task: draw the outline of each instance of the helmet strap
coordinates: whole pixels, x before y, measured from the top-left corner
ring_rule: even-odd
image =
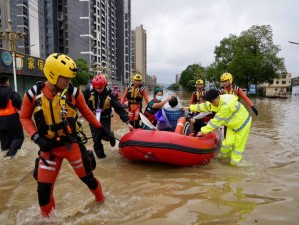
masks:
[[[56,86],[56,84],[53,86],[56,88],[57,92],[60,92],[64,90],[65,89],[62,89]]]

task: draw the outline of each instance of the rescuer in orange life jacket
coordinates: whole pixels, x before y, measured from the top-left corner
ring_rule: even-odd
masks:
[[[111,120],[112,106],[118,115],[119,114],[121,120],[128,125],[128,129],[131,131],[133,128],[129,121],[128,114],[112,91],[112,90],[107,87],[107,81],[106,77],[102,74],[98,74],[92,79],[92,84],[89,88],[85,90],[84,95],[86,101],[89,108],[93,111],[97,118],[106,129],[109,130],[111,129]],[[101,142],[102,139],[109,141],[112,147],[116,145],[115,138],[108,140],[106,139],[105,134],[102,134],[101,129],[97,128],[90,124],[90,128],[94,144],[94,150],[98,158],[105,158],[106,156],[103,145]]]
[[[1,149],[4,151],[9,150],[5,155],[12,158],[22,146],[24,139],[24,135],[22,125],[21,125],[18,112],[21,107],[22,101],[18,93],[12,90],[9,86],[9,81],[8,76],[0,75],[0,131]]]
[[[222,94],[232,94],[238,97],[243,99],[245,102],[252,110],[255,114],[257,117],[258,113],[258,110],[255,108],[253,103],[252,102],[243,91],[243,90],[234,84],[233,83],[233,76],[229,73],[223,73],[220,78],[220,80],[222,83],[223,87],[220,88],[221,95]]]
[[[206,92],[204,88],[204,82],[202,79],[198,79],[195,83],[195,91],[193,91],[191,95],[190,104],[199,104],[205,102],[204,97],[206,94]],[[192,125],[193,129],[192,129],[194,137],[200,131],[201,127],[205,126],[206,124],[213,116],[214,115],[210,114],[204,117],[200,116],[203,115],[198,113],[193,112],[190,121]]]
[[[203,102],[204,102],[203,97],[206,93],[206,91],[204,89],[203,84],[204,86],[204,81],[200,79],[198,79],[197,81],[196,79],[195,85],[195,89],[192,93],[191,95],[190,104],[199,104]]]
[[[47,82],[39,82],[30,89],[24,96],[20,117],[24,128],[39,147],[39,156],[36,160],[34,175],[37,181],[38,188],[37,189],[39,203],[42,215],[48,218],[55,205],[53,192],[55,182],[61,167],[63,159],[67,159],[70,164],[77,175],[88,187],[94,196],[97,202],[104,202],[104,197],[101,186],[100,181],[94,177],[93,172],[96,163],[92,151],[86,150],[84,142],[79,134],[80,128],[77,118],[77,109],[88,122],[97,128],[103,127],[86,104],[82,92],[70,83],[71,79],[76,76],[77,68],[75,63],[69,56],[58,53],[53,53],[47,57],[44,66],[44,73],[47,79]],[[102,128],[110,140],[114,138],[112,133],[106,129]],[[32,120],[32,114],[35,122]]]
[[[143,85],[141,85],[142,80],[142,76],[139,74],[135,74],[133,77],[133,85],[129,85],[126,89],[123,96],[121,100],[121,104],[123,105],[127,98],[128,100],[128,112],[130,124],[135,128],[139,128],[140,126],[140,121],[139,112],[141,112],[142,108],[142,102],[144,97],[146,104],[150,103],[149,102],[148,96],[146,90]]]

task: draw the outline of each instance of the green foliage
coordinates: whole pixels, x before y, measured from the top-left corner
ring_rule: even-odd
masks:
[[[72,79],[72,83],[76,86],[80,85],[84,85],[88,84],[89,80],[93,77],[91,73],[89,72],[89,68],[87,64],[86,60],[80,58],[75,60],[74,60],[76,64],[79,69],[79,70],[76,77]]]
[[[284,59],[277,56],[280,50],[280,46],[274,45],[272,37],[273,35],[271,27],[268,25],[263,25],[261,26],[252,26],[249,30],[243,31],[239,37],[235,35],[231,35],[227,38],[225,38],[221,41],[219,46],[216,46],[214,53],[215,53],[215,62],[211,64],[207,72],[207,79],[210,81],[219,81],[221,74],[225,72],[230,72],[234,78],[234,82],[243,87],[248,87],[250,83],[258,84],[266,82],[272,83],[274,79],[278,77],[279,74],[286,73],[284,62]]]
[[[191,64],[193,65],[189,65],[181,74],[180,80],[179,83],[185,90],[189,91],[193,91],[194,89],[194,85],[197,79],[201,79],[205,80],[205,75],[203,67],[200,66],[202,65],[195,64]]]

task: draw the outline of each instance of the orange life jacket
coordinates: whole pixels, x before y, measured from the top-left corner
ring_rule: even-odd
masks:
[[[18,111],[13,105],[11,99],[9,99],[8,103],[6,107],[7,108],[1,109],[0,110],[0,116],[7,116],[12,115],[18,112]]]

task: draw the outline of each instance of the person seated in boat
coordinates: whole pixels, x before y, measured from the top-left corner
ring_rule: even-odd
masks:
[[[150,123],[154,125],[155,127],[157,124],[157,120],[155,116],[156,113],[163,108],[164,105],[170,100],[171,100],[172,96],[167,96],[169,97],[164,98],[163,94],[163,90],[159,87],[156,87],[155,86],[153,94],[154,92],[153,98],[147,105],[144,112],[145,117],[150,121]],[[149,129],[148,128],[144,123],[142,123],[141,127],[145,129]]]
[[[247,110],[238,100],[237,96],[229,94],[219,95],[219,91],[214,89],[210,89],[206,94],[205,98],[206,102],[205,103],[197,104],[190,105],[189,107],[183,107],[182,110],[189,110],[193,112],[212,112],[216,113],[214,118],[209,121],[206,126],[202,127],[200,133],[199,131],[198,136],[209,133],[223,125],[227,127],[227,132],[222,144],[220,151],[221,151],[221,155],[224,160],[229,160],[231,165],[238,165],[242,158],[242,157],[250,131],[252,119]]]
[[[191,115],[187,117],[187,120],[190,121],[191,127],[191,136],[196,136],[201,129],[202,127],[206,126],[210,119],[212,119],[214,115],[214,113],[210,112],[201,112],[194,115],[194,113],[190,113]]]
[[[181,104],[179,104],[177,97],[173,96],[172,96],[170,100],[168,101],[169,107],[166,107],[163,109],[164,113],[164,117],[166,117],[166,124],[165,124],[162,126],[158,126],[158,129],[161,130],[170,131],[174,131],[176,127],[178,120],[180,117],[184,116],[184,112],[182,110]],[[166,125],[168,126],[165,126]]]

